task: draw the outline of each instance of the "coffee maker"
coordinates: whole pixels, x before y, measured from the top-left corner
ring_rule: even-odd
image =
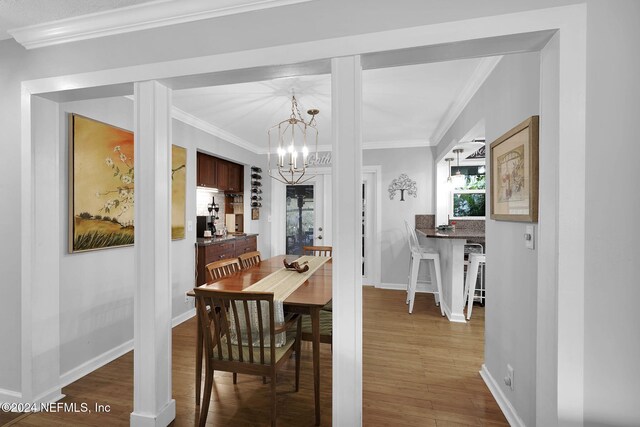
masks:
[[[216,236],[216,230],[215,223],[219,218],[218,214],[219,210],[219,205],[215,203],[215,198],[213,197],[211,203],[207,205],[207,210],[209,214],[205,216],[197,216],[197,237],[203,237],[205,230],[211,231],[211,236]]]

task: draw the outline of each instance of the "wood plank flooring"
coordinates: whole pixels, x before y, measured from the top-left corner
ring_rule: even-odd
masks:
[[[364,302],[363,371],[363,425],[368,426],[413,426],[508,425],[493,398],[478,374],[483,358],[484,309],[475,307],[472,320],[469,324],[454,324],[441,317],[431,295],[418,294],[413,315],[407,314],[403,291],[384,290],[365,287],[363,291]],[[110,413],[40,413],[24,415],[10,421],[8,425],[23,426],[107,426],[128,425],[133,406],[133,356],[131,352],[63,389],[65,403],[107,404],[111,406]],[[239,374],[238,385],[233,385],[231,374],[217,372],[207,422],[210,426],[248,426],[269,425],[269,387],[262,384],[261,378]],[[195,402],[194,369],[195,318],[173,329],[173,396],[176,400],[177,414],[172,426],[194,426],[198,418]],[[302,351],[300,392],[294,393],[294,362],[290,361],[278,379],[278,424],[282,426],[312,426],[314,422],[311,345],[305,342]],[[331,426],[331,347],[323,344],[321,348],[321,413],[323,426]]]

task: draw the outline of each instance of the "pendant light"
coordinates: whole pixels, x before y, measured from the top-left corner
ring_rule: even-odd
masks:
[[[319,109],[311,109],[306,112],[312,117],[307,123],[302,117],[294,94],[291,99],[291,112],[290,117],[273,126],[268,130],[269,146],[268,157],[269,175],[274,179],[288,185],[302,184],[315,176],[305,176],[310,158],[310,150],[314,150],[317,159],[317,148],[318,132],[316,125],[315,116],[319,113]],[[272,151],[277,153],[277,161],[272,165]]]
[[[445,160],[448,164],[448,176],[446,182],[446,183],[448,187],[452,187],[453,185],[453,183],[451,173],[451,162],[455,159],[451,158],[445,158]]]
[[[464,152],[464,150],[459,148],[453,150],[457,157],[457,168],[456,174],[452,176],[452,181],[454,188],[464,188],[464,187],[466,183],[466,179],[465,175],[462,175],[459,169],[459,154]]]

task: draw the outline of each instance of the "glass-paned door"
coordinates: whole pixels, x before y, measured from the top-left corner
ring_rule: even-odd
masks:
[[[315,203],[313,185],[289,185],[286,189],[286,254],[294,254],[301,255],[303,246],[310,246],[314,244]]]

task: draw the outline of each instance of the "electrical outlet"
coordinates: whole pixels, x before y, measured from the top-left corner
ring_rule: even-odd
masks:
[[[504,378],[505,385],[507,385],[513,392],[514,388],[514,369],[508,363],[507,368],[507,374]]]

